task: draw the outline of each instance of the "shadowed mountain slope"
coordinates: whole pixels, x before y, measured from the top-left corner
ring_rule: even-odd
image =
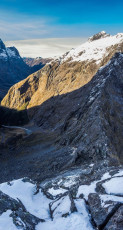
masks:
[[[117,53],[106,66],[100,69],[90,82],[86,85],[77,90],[70,93],[59,96],[53,97],[38,107],[33,109],[33,108],[28,110],[28,115],[40,126],[45,129],[57,130],[60,132],[60,136],[59,140],[62,145],[75,147],[77,151],[78,157],[79,155],[88,160],[88,158],[98,160],[98,157],[104,159],[110,156],[119,158],[123,164],[123,151],[122,153],[123,145],[122,141],[123,133],[122,134],[123,126],[123,60],[123,54]]]

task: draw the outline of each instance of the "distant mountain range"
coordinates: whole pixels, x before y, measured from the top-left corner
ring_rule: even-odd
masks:
[[[48,63],[54,59],[48,58],[44,58],[40,57],[34,58],[30,58],[24,57],[23,59],[26,64],[31,67],[32,67],[32,71],[35,72],[42,68]]]

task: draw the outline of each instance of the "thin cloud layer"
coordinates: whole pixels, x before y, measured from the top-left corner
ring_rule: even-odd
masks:
[[[0,36],[2,40],[16,40],[31,39],[35,38],[48,37],[51,33],[52,28],[49,25],[49,18],[43,18],[43,17],[39,19],[38,17],[33,18],[35,19],[30,19],[28,16],[24,15],[17,15],[11,16],[12,12],[11,14],[9,13],[3,12],[0,11]],[[15,16],[18,19],[16,20],[15,21]]]
[[[50,57],[59,56],[72,49],[73,48],[74,48],[81,44],[87,40],[87,38],[52,38],[48,39],[36,39],[30,40],[12,41],[8,41],[4,43],[8,46],[15,46],[19,51],[22,57],[33,57],[33,58],[37,57],[41,57],[45,58]]]

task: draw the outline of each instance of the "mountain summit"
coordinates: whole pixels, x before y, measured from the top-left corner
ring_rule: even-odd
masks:
[[[111,35],[109,34],[108,34],[104,31],[102,31],[98,33],[89,38],[88,41],[94,41],[102,38],[109,37]]]
[[[6,47],[2,40],[0,38],[0,100],[4,97],[8,90],[11,86],[19,81],[20,81],[26,77],[31,73],[32,73],[30,67],[27,65],[26,64],[21,57],[18,51],[15,47]]]
[[[17,49],[14,47],[7,47],[6,49],[6,47],[2,40],[0,38],[0,60],[6,61],[7,63],[8,59],[12,58],[16,58],[17,60],[17,58],[21,58],[19,53]]]

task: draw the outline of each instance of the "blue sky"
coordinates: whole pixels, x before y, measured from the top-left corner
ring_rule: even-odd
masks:
[[[0,36],[4,41],[11,40],[36,39],[43,38],[49,38],[82,37],[87,37],[102,30],[104,30],[109,33],[114,34],[119,32],[123,32],[123,18],[122,14],[123,8],[123,0],[102,0],[70,0],[42,0],[0,0]]]

